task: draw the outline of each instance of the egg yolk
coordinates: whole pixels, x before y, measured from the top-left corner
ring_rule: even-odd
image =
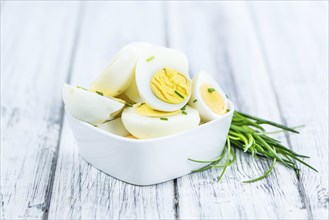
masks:
[[[153,109],[147,105],[143,103],[139,105],[135,108],[135,110],[136,112],[141,115],[149,117],[163,117],[175,115],[179,113],[179,110],[171,112],[166,112]]]
[[[173,104],[178,104],[183,102],[189,96],[190,90],[190,83],[186,76],[176,70],[169,68],[163,68],[154,74],[150,82],[150,85],[153,93],[156,97],[165,102]]]
[[[227,109],[224,98],[215,90],[213,89],[211,85],[207,84],[202,84],[200,88],[200,92],[201,96],[202,99],[205,103],[214,113],[222,115],[226,113]]]
[[[130,134],[131,135],[126,136],[126,138],[135,139],[139,139],[134,136]]]

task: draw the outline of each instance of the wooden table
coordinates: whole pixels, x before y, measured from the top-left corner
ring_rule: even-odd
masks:
[[[280,219],[328,219],[329,196],[328,191],[328,1],[306,2],[179,2],[93,2],[61,1],[43,2],[1,1],[1,219],[154,219],[253,219],[257,218]],[[107,65],[121,46],[134,41],[144,41],[179,49],[188,55],[192,75],[203,68],[215,77],[239,110],[293,126],[306,124],[300,135],[284,134],[276,136],[295,151],[312,157],[306,161],[319,169],[317,173],[301,165],[301,175],[299,180],[293,172],[279,164],[267,179],[251,184],[242,184],[244,180],[262,175],[271,162],[256,159],[239,151],[237,155],[237,163],[228,169],[222,181],[217,184],[216,177],[221,171],[216,169],[189,175],[161,184],[145,187],[129,185],[99,171],[84,161],[79,155],[76,144],[64,115],[61,91],[64,82],[85,86]]]

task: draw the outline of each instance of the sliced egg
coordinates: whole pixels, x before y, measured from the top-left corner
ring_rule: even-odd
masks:
[[[127,45],[120,50],[111,63],[92,83],[90,89],[92,91],[100,91],[106,96],[116,96],[124,92],[130,86],[132,82],[134,77],[135,67],[139,54],[146,48],[150,47],[151,45],[146,43],[142,43],[136,42],[138,43],[132,43]]]
[[[124,101],[117,99],[103,96],[99,91],[95,92],[92,92],[85,89],[76,87],[64,83],[63,90],[63,100],[65,104],[66,109],[76,118],[83,121],[96,125],[100,124],[107,120],[113,119],[115,117],[120,113],[124,106]]]
[[[173,112],[166,112],[155,110],[151,108],[145,104],[137,104],[132,107],[124,109],[122,116],[122,121],[126,129],[134,136],[139,139],[144,139],[160,137],[165,136],[196,127],[199,125],[200,119],[198,111],[188,106],[184,106],[184,110],[180,110]]]
[[[126,91],[124,94],[131,100],[137,103],[143,102],[143,101],[140,96],[137,88],[135,77],[134,78],[134,79],[130,86]]]
[[[133,103],[134,101],[127,97],[125,93],[121,94],[115,97],[115,98],[125,101],[127,103]]]
[[[117,119],[110,120],[98,125],[97,127],[103,130],[111,133],[114,134],[124,137],[125,137],[131,134],[125,129],[125,128],[122,122],[121,118],[115,118]]]
[[[222,117],[226,113],[228,108],[227,105],[227,99],[225,94],[221,88],[215,80],[208,74],[204,71],[197,73],[193,79],[192,94],[189,103],[189,105],[193,107],[198,110],[201,117],[202,121],[207,122],[217,118]]]
[[[131,135],[126,136],[126,138],[138,140],[139,139],[134,136],[130,134]]]
[[[190,78],[188,74],[188,64],[186,56],[177,50],[154,46],[145,50],[140,56],[137,62],[135,74],[136,86],[140,97],[145,103],[154,109],[165,111],[174,111],[179,109],[186,105],[191,95],[191,87],[192,87]]]

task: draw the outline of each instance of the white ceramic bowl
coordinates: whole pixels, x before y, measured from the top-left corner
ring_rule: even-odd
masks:
[[[234,107],[231,101],[228,101],[230,111],[221,118],[209,122],[192,129],[172,135],[159,138],[141,140],[137,140],[126,138],[109,133],[77,119],[67,112],[68,120],[78,144],[79,150],[81,155],[84,159],[95,167],[108,174],[116,178],[131,184],[140,185],[149,185],[164,182],[188,174],[193,170],[203,167],[205,164],[196,163],[188,160],[188,158],[203,160],[210,160],[216,158],[223,150],[233,115]]]

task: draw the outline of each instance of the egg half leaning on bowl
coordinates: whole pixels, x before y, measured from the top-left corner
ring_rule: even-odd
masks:
[[[227,113],[228,109],[228,103],[227,105],[228,100],[225,94],[219,85],[206,71],[201,71],[195,75],[193,79],[192,94],[191,98],[189,101],[189,105],[197,109],[200,115],[203,122],[207,122],[223,116]]]
[[[109,97],[105,97],[102,93],[98,91],[94,92],[88,90],[80,87],[75,87],[64,83],[63,90],[63,100],[66,108],[72,115],[78,119],[89,123],[93,125],[98,125],[106,121],[114,118],[119,115],[123,108],[125,104],[122,100],[114,98]]]

